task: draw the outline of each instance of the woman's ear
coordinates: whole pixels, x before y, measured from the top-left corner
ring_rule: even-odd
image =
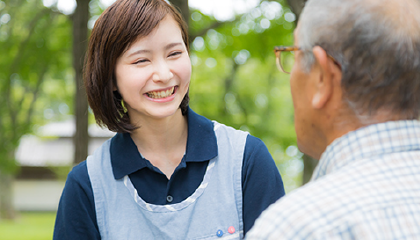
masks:
[[[118,92],[119,92],[118,87],[115,80],[114,82],[113,80],[113,91]]]
[[[112,75],[111,81],[113,88],[112,86],[114,93],[115,91],[118,92],[118,88],[117,81],[115,75],[115,71]]]

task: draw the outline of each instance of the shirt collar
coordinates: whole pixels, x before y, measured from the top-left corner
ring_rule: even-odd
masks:
[[[335,140],[329,145],[321,156],[320,160],[312,176],[312,181],[321,177],[337,170],[353,162],[368,158],[372,158],[379,155],[407,151],[420,150],[420,122],[416,120],[404,120],[402,121],[393,121],[370,125],[348,133]]]
[[[188,126],[188,135],[186,151],[185,155],[182,161],[189,162],[202,162],[210,160],[218,155],[217,142],[213,126],[213,122],[204,117],[197,114],[192,110],[189,107],[187,112]],[[140,155],[136,146],[128,133],[117,133],[111,140],[110,152],[111,158],[111,163],[115,180],[123,177],[148,166],[148,161]]]

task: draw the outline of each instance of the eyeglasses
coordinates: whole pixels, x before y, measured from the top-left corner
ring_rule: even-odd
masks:
[[[299,47],[295,46],[276,46],[275,45],[274,50],[276,57],[276,65],[279,70],[280,71],[287,74],[290,74],[291,69],[293,65],[292,60],[294,59],[292,56],[292,52],[300,50],[303,50]],[[328,57],[333,60],[334,63],[341,68],[341,66],[331,55],[327,54]]]
[[[299,47],[293,46],[276,46],[275,45],[274,50],[276,57],[276,65],[279,70],[280,71],[284,73],[290,74],[291,66],[292,68],[293,63],[291,63],[292,55],[290,54],[294,51],[301,50]]]

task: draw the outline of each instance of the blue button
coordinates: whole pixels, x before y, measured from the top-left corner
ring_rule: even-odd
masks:
[[[222,230],[218,230],[217,232],[217,236],[220,237],[224,236],[223,235],[223,231]]]

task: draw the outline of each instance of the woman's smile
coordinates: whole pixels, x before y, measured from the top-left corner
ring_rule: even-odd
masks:
[[[172,86],[172,87],[164,89],[158,90],[150,91],[144,94],[145,96],[154,100],[163,100],[172,96],[176,93],[176,88],[177,90],[178,86]]]

